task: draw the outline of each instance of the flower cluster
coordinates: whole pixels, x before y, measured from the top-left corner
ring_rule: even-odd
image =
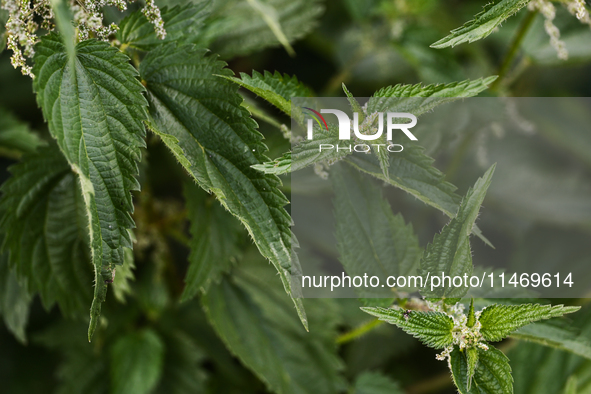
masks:
[[[488,345],[484,342],[484,336],[480,333],[481,325],[479,318],[482,312],[474,312],[475,322],[470,328],[468,325],[468,317],[464,312],[464,305],[460,303],[455,304],[452,308],[444,309],[440,303],[435,304],[427,301],[429,308],[433,310],[445,313],[453,319],[454,323],[454,328],[452,329],[453,343],[444,349],[440,354],[436,355],[437,360],[450,362],[450,355],[456,345],[461,350],[468,348],[479,348],[485,350],[489,349]]]
[[[34,56],[34,47],[38,40],[40,33],[44,34],[54,29],[54,16],[51,5],[51,0],[3,0],[0,4],[1,9],[8,11],[9,18],[6,24],[7,46],[12,52],[11,62],[14,68],[20,68],[24,75],[34,76],[31,72],[31,66],[27,64],[27,59]],[[70,0],[74,23],[78,32],[78,40],[82,41],[92,37],[107,41],[118,30],[118,26],[113,23],[108,26],[103,25],[104,17],[103,8],[109,6],[116,7],[121,11],[127,10],[128,0]],[[157,36],[161,39],[165,39],[166,33],[160,11],[153,0],[147,0],[143,12],[149,22],[153,24]]]

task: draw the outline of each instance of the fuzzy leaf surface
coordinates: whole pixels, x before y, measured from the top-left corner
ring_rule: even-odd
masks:
[[[451,345],[453,342],[452,330],[454,326],[452,318],[441,312],[405,311],[401,309],[392,309],[380,307],[362,307],[362,311],[377,317],[378,319],[397,326],[406,332],[412,335],[426,345],[438,349]]]
[[[503,0],[494,4],[492,3],[485,6],[482,12],[478,13],[473,20],[467,22],[461,27],[451,31],[451,34],[432,44],[431,47],[439,49],[457,45],[467,42],[470,43],[484,38],[491,34],[500,24],[527,5],[530,0]]]
[[[308,97],[313,95],[312,91],[302,83],[298,81],[296,76],[291,77],[286,74],[282,74],[277,71],[273,73],[266,71],[262,74],[253,70],[252,77],[245,73],[240,73],[240,78],[229,76],[224,77],[249,90],[273,105],[289,116],[291,116],[291,103],[290,101],[292,97]]]
[[[129,63],[129,58],[107,43],[89,39],[76,45],[74,53],[67,55],[65,46],[57,35],[52,34],[44,37],[36,47],[34,74],[34,86],[39,103],[52,135],[56,140],[69,165],[79,178],[90,225],[92,259],[95,267],[95,292],[90,314],[89,339],[94,332],[114,267],[123,264],[124,256],[123,247],[132,247],[129,230],[135,225],[130,215],[133,210],[131,191],[139,189],[139,183],[135,178],[141,147],[146,146],[143,139],[145,132],[143,122],[146,118],[146,102],[142,94],[144,89],[137,79],[137,72]]]
[[[85,308],[90,300],[92,281],[88,249],[88,222],[81,189],[74,174],[56,144],[41,148],[35,153],[23,157],[22,161],[9,168],[12,175],[1,187],[2,195],[0,202],[0,228],[4,236],[3,247],[9,254],[10,267],[30,294],[39,293],[43,305],[48,309],[56,302],[65,316],[79,315]]]
[[[148,51],[162,44],[174,41],[177,42],[192,42],[197,40],[203,28],[203,23],[209,13],[208,8],[209,2],[204,1],[182,6],[178,6],[171,8],[163,7],[161,11],[162,18],[166,32],[166,37],[163,39],[158,38],[154,29],[154,25],[149,22],[141,10],[136,11],[131,14],[121,21],[119,30],[116,35],[123,47],[129,47],[144,51]]]
[[[162,139],[193,178],[207,191],[213,192],[228,211],[241,220],[262,254],[272,262],[279,274],[287,293],[291,296],[291,218],[283,207],[288,201],[279,189],[280,181],[276,176],[262,173],[251,167],[269,159],[264,155],[267,149],[262,140],[262,136],[256,129],[256,122],[250,118],[248,111],[241,105],[242,99],[237,92],[238,86],[217,76],[231,74],[230,70],[224,68],[225,64],[203,50],[191,45],[178,46],[169,44],[150,52],[141,64],[140,71],[147,87],[152,127],[162,133],[174,137],[178,143],[170,145],[171,139]],[[306,318],[301,299],[292,298],[302,322],[306,326]]]
[[[477,349],[478,355],[478,361],[470,387],[468,383],[469,376],[468,372],[469,368],[466,354],[457,347],[455,347],[451,354],[450,364],[452,372],[452,377],[456,386],[461,394],[513,394],[513,378],[511,374],[511,368],[509,364],[509,359],[499,350],[490,345],[489,350]]]
[[[237,255],[239,238],[241,231],[238,221],[227,211],[196,185],[190,184],[185,184],[185,196],[188,214],[191,223],[190,227],[191,239],[190,243],[191,249],[189,257],[189,267],[185,279],[185,287],[180,301],[185,301],[192,298],[201,290],[206,290],[212,281],[218,281],[222,273],[227,272],[231,267],[233,257]]]
[[[510,334],[510,337],[526,341],[535,343],[569,352],[591,360],[591,341],[586,337],[571,329],[565,325],[551,324],[553,322],[540,322],[529,324]]]
[[[482,325],[481,332],[487,341],[500,341],[516,330],[526,325],[537,321],[549,319],[578,311],[581,307],[566,307],[562,305],[544,305],[536,304],[506,305],[496,304],[485,308],[481,315],[479,320]]]
[[[428,245],[421,260],[419,271],[427,283],[421,290],[421,294],[425,297],[436,298],[461,298],[467,293],[468,287],[455,287],[448,283],[449,287],[443,283],[441,287],[430,289],[432,279],[428,280],[428,276],[435,277],[444,274],[451,277],[466,275],[470,276],[473,270],[472,259],[469,237],[472,231],[482,203],[492,179],[495,168],[494,164],[483,176],[477,180],[473,188],[469,189],[461,204],[456,216],[442,229],[441,233],[435,235],[433,242]]]

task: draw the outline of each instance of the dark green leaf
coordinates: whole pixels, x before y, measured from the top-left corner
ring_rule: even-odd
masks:
[[[471,386],[468,386],[468,362],[465,350],[461,351],[456,346],[451,354],[450,365],[452,372],[452,376],[455,384],[461,394],[513,394],[513,379],[511,375],[511,368],[509,364],[509,359],[500,351],[490,345],[489,350],[477,349],[478,355],[478,361]]]
[[[534,322],[561,316],[578,311],[581,307],[566,307],[562,305],[542,305],[538,304],[506,305],[496,304],[487,307],[483,310],[479,320],[482,325],[481,332],[487,341],[500,341],[519,328]]]
[[[11,113],[0,107],[0,154],[9,156],[10,157],[18,157],[23,153],[31,153],[39,146],[43,144],[36,133],[31,132],[27,125],[16,119]]]
[[[448,281],[447,285],[442,279],[439,287],[430,288],[434,277],[445,275],[450,277],[471,275],[473,270],[472,259],[469,237],[472,231],[482,203],[492,179],[495,168],[494,164],[483,176],[477,180],[473,188],[469,189],[461,204],[456,216],[443,229],[440,233],[435,235],[432,243],[427,246],[421,259],[419,271],[426,282],[420,292],[424,297],[437,298],[462,298],[467,292],[469,287],[455,287]]]
[[[209,1],[201,1],[203,2],[192,3],[185,6],[177,6],[173,8],[162,7],[161,13],[166,33],[165,39],[159,39],[156,35],[153,24],[148,21],[141,10],[135,11],[124,19],[120,24],[120,28],[117,34],[117,39],[120,41],[122,49],[129,47],[144,51],[148,51],[164,43],[173,42],[192,42],[197,40],[203,29],[203,23],[209,12]]]
[[[453,318],[441,312],[432,312],[408,311],[400,309],[391,309],[379,307],[361,307],[363,311],[377,317],[381,320],[395,325],[410,334],[417,338],[426,345],[438,349],[445,348],[453,343],[452,330],[454,326]]]
[[[146,119],[145,100],[142,95],[143,87],[136,78],[137,72],[129,63],[129,58],[107,43],[94,40],[80,42],[71,56],[67,56],[65,47],[57,35],[48,35],[36,46],[34,87],[50,131],[58,143],[70,166],[79,178],[87,212],[90,222],[91,247],[95,272],[95,294],[91,309],[89,339],[93,334],[107,290],[107,283],[111,281],[114,267],[123,263],[124,257],[123,247],[132,248],[130,230],[134,225],[129,213],[134,210],[130,190],[139,190],[139,183],[135,178],[141,147],[145,145],[143,120]]]
[[[312,330],[307,334],[291,311],[289,300],[284,294],[277,282],[273,280],[273,271],[259,257],[255,263],[250,262],[232,275],[235,282],[226,277],[218,285],[212,285],[202,301],[209,319],[218,334],[226,344],[228,348],[274,392],[281,394],[293,393],[328,394],[336,393],[343,389],[343,382],[339,372],[342,366],[337,356],[335,337],[336,316],[327,308],[330,300],[312,300],[308,305]]]
[[[162,373],[164,353],[164,344],[158,335],[152,329],[144,329],[140,331],[130,333],[118,339],[113,345],[111,352],[111,385],[113,394],[146,394],[151,392],[156,386]]]
[[[410,275],[417,268],[421,250],[411,224],[407,225],[400,214],[394,215],[388,202],[382,196],[381,188],[368,176],[345,164],[338,163],[331,167],[330,178],[333,185],[334,197],[334,209],[336,221],[336,238],[340,256],[340,260],[349,276],[377,276],[381,283],[385,283],[388,276]],[[367,298],[385,296],[392,297],[392,288],[366,288],[356,288],[360,297]]]
[[[63,313],[68,316],[80,313],[90,300],[91,284],[91,269],[88,253],[87,217],[81,190],[76,178],[57,146],[53,144],[48,147],[40,148],[36,153],[24,156],[23,161],[11,167],[12,177],[2,185],[2,197],[0,201],[0,228],[5,235],[3,246],[9,253],[10,265],[31,294],[38,292],[44,305],[48,309],[57,301]]]
[[[277,30],[273,31],[269,25],[270,20],[274,25],[279,27],[287,42],[291,43],[307,34],[315,27],[317,19],[324,9],[319,0],[262,0],[256,1],[263,7],[253,7],[251,1],[227,0],[214,3],[211,17],[206,30],[206,46],[225,57],[231,57],[244,55],[270,47],[277,46],[281,44],[277,37]],[[270,15],[270,19],[264,15]]]
[[[218,281],[222,273],[227,272],[232,264],[232,260],[238,252],[238,245],[240,230],[238,221],[211,197],[195,185],[186,183],[185,188],[185,196],[189,218],[191,223],[190,231],[192,237],[190,243],[191,251],[189,257],[189,267],[185,279],[185,287],[180,301],[185,301],[194,297],[200,290],[205,292],[212,281]]]
[[[403,392],[399,385],[394,381],[388,377],[378,372],[364,372],[357,377],[352,394],[402,394]]]
[[[256,123],[250,117],[247,110],[241,106],[242,99],[237,93],[237,86],[216,76],[232,74],[213,56],[208,56],[204,50],[191,45],[179,46],[170,44],[151,51],[141,64],[140,71],[148,89],[148,96],[152,126],[161,133],[173,136],[179,143],[172,146],[169,140],[164,141],[194,179],[206,190],[214,193],[227,210],[241,220],[262,254],[271,261],[279,273],[287,294],[291,294],[291,232],[290,227],[291,219],[283,207],[288,201],[279,189],[280,182],[277,177],[262,173],[250,167],[268,160],[264,154],[267,148],[262,141],[262,136],[256,129]],[[307,325],[301,299],[293,298],[303,324]]]

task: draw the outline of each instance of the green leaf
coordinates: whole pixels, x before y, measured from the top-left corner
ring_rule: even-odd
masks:
[[[486,350],[477,348],[478,356],[478,360],[471,386],[467,384],[469,377],[468,370],[469,370],[467,357],[465,351],[460,351],[458,347],[455,347],[450,356],[450,365],[452,372],[452,376],[455,384],[461,394],[513,394],[513,378],[511,374],[511,368],[509,364],[509,359],[499,350],[491,346]]]
[[[88,247],[88,223],[82,193],[76,178],[57,146],[53,144],[39,149],[36,153],[24,156],[22,161],[9,169],[13,176],[1,186],[2,196],[0,203],[0,230],[4,233],[3,250],[8,251],[10,265],[19,279],[31,294],[38,292],[46,309],[50,308],[57,301],[63,314],[67,316],[78,315],[90,302],[91,280]]]
[[[292,164],[291,156],[291,152],[287,152],[280,157],[271,162],[266,162],[262,164],[253,165],[252,168],[263,172],[267,174],[271,174],[278,175],[289,173],[291,170],[291,162]]]
[[[267,149],[262,140],[262,135],[256,131],[256,124],[250,117],[247,110],[241,106],[242,99],[237,92],[237,86],[216,76],[232,74],[215,57],[206,55],[206,51],[191,45],[178,46],[170,44],[151,51],[141,64],[140,71],[148,90],[148,98],[152,125],[161,133],[173,136],[179,142],[170,147],[173,153],[202,188],[215,194],[224,207],[244,224],[263,256],[270,260],[277,270],[287,293],[291,295],[291,218],[283,207],[288,201],[279,189],[280,182],[277,177],[262,173],[250,167],[268,160],[264,153]],[[292,298],[302,322],[307,327],[305,314],[301,299]],[[165,138],[164,143],[171,145]]]
[[[581,308],[577,306],[566,307],[562,305],[543,305],[537,304],[507,305],[495,304],[485,308],[482,312],[479,320],[482,326],[480,332],[487,341],[500,341],[519,328],[534,322],[561,316],[578,311]]]
[[[426,282],[420,293],[425,297],[436,298],[462,298],[467,292],[469,287],[455,287],[450,283],[440,283],[440,287],[430,288],[434,277],[445,275],[451,277],[459,276],[463,277],[466,273],[469,277],[473,271],[472,258],[469,237],[472,231],[482,203],[492,179],[495,168],[494,164],[483,176],[477,180],[473,188],[469,189],[461,204],[456,216],[442,229],[441,233],[435,235],[432,243],[427,246],[421,259],[419,271]]]
[[[39,146],[43,144],[43,141],[34,133],[30,130],[28,126],[17,119],[8,111],[0,107],[0,154],[8,156],[8,157],[17,158],[23,153],[32,153]]]
[[[591,360],[591,342],[589,339],[573,330],[556,324],[552,324],[544,322],[540,322],[527,325],[512,333],[510,337],[526,341],[537,343],[546,346],[566,351]]]
[[[117,273],[113,281],[112,288],[113,286],[113,293],[115,297],[119,302],[124,303],[127,295],[132,293],[132,290],[130,282],[135,280],[134,271],[136,267],[135,266],[133,250],[126,248],[124,251],[124,265],[117,267]],[[135,239],[133,239],[134,243]]]
[[[212,286],[201,299],[209,320],[230,351],[238,357],[243,364],[251,370],[275,393],[284,394],[298,393],[329,394],[340,392],[344,389],[340,373],[342,363],[337,356],[336,341],[335,343],[337,315],[330,311],[331,300],[310,299],[307,307],[310,317],[310,326],[316,328],[307,333],[291,311],[290,302],[283,292],[277,281],[273,280],[274,273],[258,255],[255,261],[252,257],[244,261],[232,275],[232,280],[225,276],[220,283]]]
[[[143,121],[146,117],[145,100],[142,95],[143,87],[136,78],[137,72],[129,63],[129,58],[107,43],[94,40],[85,41],[78,44],[73,55],[67,56],[65,47],[57,35],[48,35],[36,46],[34,87],[50,131],[60,147],[69,164],[79,179],[90,224],[91,248],[95,273],[95,292],[90,314],[89,339],[93,334],[107,290],[107,283],[112,281],[113,267],[123,264],[124,256],[123,247],[132,248],[129,230],[135,225],[129,213],[134,210],[130,190],[139,190],[139,184],[135,177],[141,148],[145,145],[143,138],[145,133]]]
[[[217,282],[223,272],[227,272],[231,267],[233,259],[238,253],[238,243],[241,232],[238,221],[204,192],[195,185],[186,183],[185,188],[185,197],[189,219],[191,223],[190,231],[192,237],[190,243],[189,267],[185,279],[185,287],[180,301],[185,301],[194,297],[200,290],[205,292],[212,281]]]
[[[319,0],[259,0],[265,13],[251,6],[248,1],[230,0],[214,3],[211,17],[207,24],[205,45],[226,58],[246,55],[264,48],[277,46],[286,42],[290,43],[302,37],[311,31],[316,25],[323,8]],[[281,43],[277,37],[278,31],[270,28],[269,21],[280,27],[282,34]],[[271,20],[265,18],[262,14],[271,15]]]
[[[163,40],[157,37],[153,25],[146,18],[141,10],[136,11],[131,14],[121,21],[117,37],[121,44],[122,49],[129,47],[139,50],[148,51],[159,45],[173,41],[179,43],[188,42],[192,42],[198,39],[203,30],[204,21],[209,13],[209,1],[193,3],[184,6],[177,6],[173,8],[169,8],[165,7],[161,9],[161,14],[166,32],[166,36]]]
[[[4,322],[9,331],[22,343],[26,343],[27,341],[25,330],[28,320],[31,298],[25,285],[19,283],[16,274],[9,269],[8,257],[6,253],[0,254],[0,315],[2,315]]]
[[[259,15],[265,22],[276,38],[286,50],[291,57],[295,56],[295,52],[288,39],[282,29],[277,10],[263,1],[255,0],[247,0],[248,3]]]
[[[118,339],[113,345],[111,352],[111,385],[113,394],[146,394],[151,392],[156,386],[162,373],[164,354],[164,344],[158,335],[152,329],[144,329],[140,331],[130,333]]]
[[[468,390],[470,389],[472,384],[472,380],[475,374],[479,359],[479,348],[470,347],[465,349],[466,360],[467,364],[467,369],[466,373],[467,377],[467,382],[466,382]]]
[[[467,80],[443,84],[421,85],[423,84],[408,85],[400,84],[383,88],[374,93],[368,102],[367,109],[367,113],[382,112],[396,110],[396,112],[408,112],[418,117],[439,105],[457,100],[460,98],[471,97],[475,96],[487,89],[497,78],[497,75],[475,80]]]
[[[338,163],[331,167],[330,176],[334,193],[334,207],[336,222],[336,239],[341,262],[349,276],[377,276],[381,283],[386,283],[387,276],[409,275],[416,269],[421,253],[417,238],[411,224],[407,225],[400,214],[394,215],[388,201],[383,198],[381,188],[368,176],[345,164]],[[392,288],[366,288],[362,287],[355,289],[360,297],[367,298],[384,296],[393,297]]]
[[[364,372],[358,376],[355,382],[352,394],[401,394],[404,392],[397,383],[388,377],[378,372]]]
[[[245,73],[240,73],[240,78],[229,76],[221,76],[249,90],[267,101],[289,116],[291,116],[291,98],[296,97],[309,97],[313,95],[312,91],[298,80],[296,76],[291,77],[286,74],[282,74],[277,71],[273,73],[265,70],[263,75],[253,69],[252,77]]]
[[[577,376],[571,376],[568,380],[564,390],[562,394],[577,394],[577,387],[578,381],[576,377]]]
[[[483,11],[477,14],[474,19],[466,23],[461,27],[451,31],[451,34],[438,41],[431,45],[431,47],[440,49],[446,47],[458,45],[466,42],[470,43],[484,38],[491,34],[500,24],[527,5],[530,0],[503,0],[495,4],[489,4],[484,7]]]
[[[453,319],[445,313],[439,312],[433,312],[407,311],[400,309],[391,309],[380,307],[360,307],[363,311],[377,317],[381,320],[395,325],[416,338],[426,345],[438,349],[446,347],[453,343],[452,330],[454,326]]]

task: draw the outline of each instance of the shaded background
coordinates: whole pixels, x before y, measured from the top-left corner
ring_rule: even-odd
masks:
[[[110,318],[102,336],[88,346],[85,320],[64,320],[56,307],[46,312],[37,298],[33,301],[24,345],[2,326],[0,330],[0,393],[109,393],[116,355],[113,346],[121,332],[158,332],[166,348],[164,368],[156,393],[266,393],[264,384],[227,351],[205,318],[198,301],[177,304],[187,266],[188,249],[184,244],[189,228],[183,217],[184,205],[182,186],[187,178],[163,145],[150,135],[141,168],[142,196],[135,195],[138,245],[135,251],[135,282],[125,305],[117,302],[110,293],[103,314]],[[442,50],[430,49],[429,45],[472,18],[485,3],[480,1],[392,0],[328,0],[315,29],[292,45],[297,55],[292,57],[279,45],[240,56],[222,56],[236,73],[269,70],[295,75],[321,96],[343,96],[340,83],[344,82],[356,97],[370,96],[376,89],[398,83],[439,83],[496,75],[526,10],[509,19],[496,33],[475,43]],[[504,258],[549,259],[558,256],[573,258],[590,255],[587,249],[551,250],[553,239],[578,240],[581,246],[590,234],[589,221],[567,210],[549,218],[541,202],[556,188],[572,187],[581,199],[582,209],[590,210],[591,143],[588,135],[573,133],[565,145],[553,134],[498,136],[492,131],[445,136],[442,143],[427,150],[436,160],[435,164],[463,194],[482,170],[481,162],[489,162],[493,145],[511,139],[510,146],[519,150],[517,170],[524,176],[542,177],[541,188],[525,198],[534,213],[521,210],[507,213],[502,199],[491,200],[490,210],[511,216],[511,226],[487,214],[479,225],[495,245],[511,244],[513,253]],[[345,335],[360,326],[367,327],[369,317],[359,311],[360,302],[352,300],[311,301],[307,304],[331,318],[326,327],[311,325],[311,330],[325,330],[328,339],[338,344],[344,382],[352,382],[366,371],[379,371],[410,393],[454,393],[446,363],[435,361],[435,352],[393,327],[383,324],[352,340]],[[557,21],[571,55],[568,61],[559,61],[542,26],[542,16],[537,16],[502,87],[483,94],[529,97],[585,97],[591,94],[591,30],[558,6]],[[569,354],[535,345],[509,340],[500,345],[509,355],[514,372],[515,393],[559,393],[573,371],[578,371],[581,389],[590,390],[591,363]],[[0,105],[46,139],[50,138],[32,92],[31,81],[10,66],[8,51],[0,53]],[[407,221],[421,220],[416,226],[423,248],[446,219],[394,189],[395,212],[403,212]],[[258,121],[273,158],[291,148],[274,125]],[[243,232],[244,243],[238,261],[245,266],[260,264],[260,258]],[[584,308],[570,325],[581,328],[591,339],[591,308]],[[0,158],[0,177],[3,182],[9,175],[6,168],[16,160],[13,156]],[[280,123],[290,124],[278,111],[255,100]],[[475,241],[475,257],[484,246]],[[588,300],[564,300],[569,303],[586,304]]]

